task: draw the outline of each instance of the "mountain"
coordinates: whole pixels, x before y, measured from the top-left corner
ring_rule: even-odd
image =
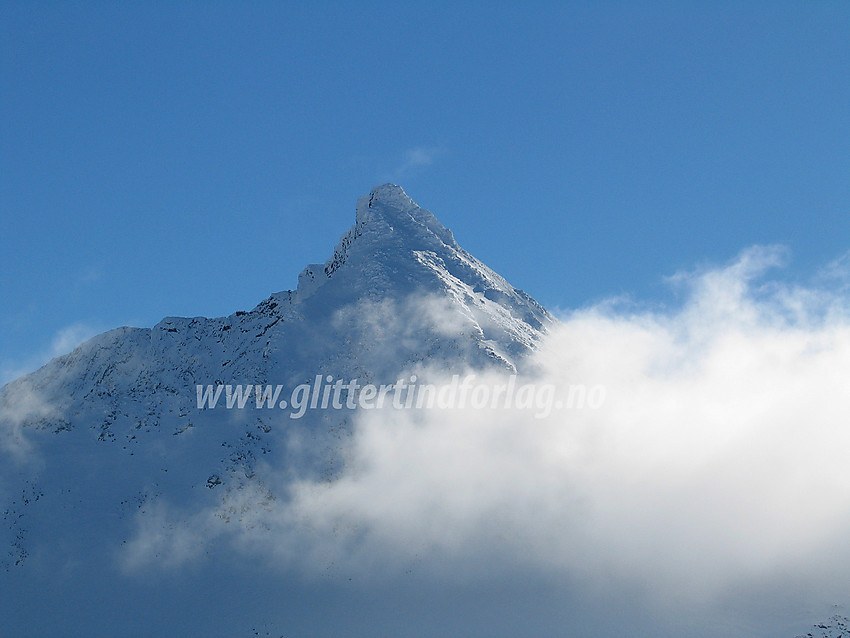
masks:
[[[0,504],[0,579],[5,580],[0,615],[13,635],[114,635],[103,622],[92,620],[109,605],[123,635],[180,634],[181,606],[174,602],[175,591],[159,583],[159,596],[149,590],[150,583],[130,576],[150,561],[168,566],[184,559],[176,554],[183,523],[210,514],[223,527],[251,528],[255,510],[283,497],[265,478],[270,470],[333,480],[344,460],[343,448],[351,433],[352,410],[310,410],[296,420],[291,409],[228,410],[223,406],[199,408],[201,389],[255,385],[283,387],[283,397],[300,384],[357,379],[359,383],[392,384],[402,376],[434,369],[457,373],[469,368],[520,372],[554,320],[544,308],[460,247],[449,230],[395,185],[385,183],[357,201],[356,220],[325,263],[308,265],[299,275],[297,289],[275,293],[252,309],[217,318],[166,318],[152,328],[121,327],[103,334],[0,389]],[[200,570],[228,574],[228,580],[247,577],[220,555],[226,550],[201,534],[183,547],[187,555],[217,555]],[[191,625],[193,632],[232,632],[242,625],[229,625],[213,614],[208,622]],[[249,608],[245,595],[230,597],[212,587],[205,593],[225,609],[234,599]],[[204,588],[187,595],[185,582],[179,594],[208,612]],[[51,599],[60,611],[53,615],[38,614],[36,600]],[[128,601],[145,602],[151,609],[127,611]],[[163,513],[176,510],[187,514],[176,522]],[[242,592],[253,591],[258,582],[250,577]],[[151,626],[152,614],[164,620]]]
[[[687,596],[653,607],[652,578],[626,565],[636,582],[618,582],[605,556],[591,564],[606,566],[590,575],[540,563],[557,555],[547,547],[571,548],[571,534],[591,534],[573,546],[577,550],[645,539],[629,528],[618,539],[593,537],[581,517],[598,505],[569,490],[571,480],[600,481],[608,488],[608,477],[573,471],[570,463],[591,464],[600,442],[592,410],[585,421],[495,418],[488,412],[449,420],[432,413],[427,427],[394,411],[395,391],[414,380],[437,383],[470,373],[535,377],[537,360],[559,324],[543,307],[460,247],[449,230],[395,185],[385,184],[357,201],[355,224],[341,238],[329,260],[303,269],[296,289],[273,294],[252,309],[217,318],[166,318],[151,328],[119,328],[103,334],[0,389],[0,636],[227,636],[647,636],[792,636],[811,623],[794,609],[769,611],[734,600],[717,615],[711,606],[680,609]],[[848,620],[837,614],[804,634],[810,638],[845,637]],[[388,389],[387,412],[366,403],[367,386]],[[546,436],[547,429],[588,436],[581,454],[569,436]],[[561,538],[524,533],[522,528],[551,530]],[[567,515],[547,526],[547,508]],[[620,480],[618,466],[609,488],[616,490]],[[551,474],[566,472],[567,480],[552,482]],[[483,475],[473,465],[494,462]],[[422,446],[422,453],[406,455],[410,445]],[[366,442],[372,456],[356,454]],[[371,516],[383,524],[367,530]]]
[[[0,409],[18,416],[21,425],[60,430],[77,427],[83,414],[90,428],[93,413],[103,417],[97,427],[100,440],[117,440],[116,421],[130,419],[145,428],[160,424],[166,414],[188,410],[196,383],[220,381],[261,383],[270,377],[287,382],[302,379],[305,373],[329,372],[371,378],[393,374],[419,361],[492,365],[516,371],[553,319],[539,304],[459,247],[451,234],[432,214],[416,205],[397,185],[385,184],[358,200],[356,223],[342,238],[327,263],[309,265],[299,274],[297,290],[275,293],[252,309],[216,319],[168,317],[152,328],[119,328],[103,334],[0,390]],[[457,321],[448,332],[420,313],[431,303],[435,316],[448,309]],[[23,400],[37,394],[43,408],[28,413]],[[361,321],[364,314],[375,321]]]

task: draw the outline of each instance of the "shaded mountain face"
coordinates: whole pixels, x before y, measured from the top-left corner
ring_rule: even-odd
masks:
[[[297,385],[330,378],[382,384],[425,369],[459,373],[469,368],[520,372],[554,320],[544,308],[457,245],[451,233],[431,213],[415,204],[400,187],[387,183],[357,201],[356,221],[324,264],[309,265],[299,276],[297,290],[275,293],[252,309],[217,318],[166,318],[152,328],[119,328],[99,335],[33,373],[0,388],[0,513],[0,578],[5,578],[4,592],[17,591],[0,605],[0,616],[16,619],[33,634],[62,635],[64,629],[25,609],[34,589],[63,599],[71,617],[100,613],[90,595],[71,591],[80,582],[114,605],[126,605],[128,596],[149,601],[165,619],[180,611],[176,603],[139,592],[140,583],[120,581],[120,573],[137,567],[142,555],[169,563],[174,544],[134,553],[140,529],[169,527],[159,516],[163,502],[190,512],[210,511],[223,524],[251,526],[251,511],[283,496],[264,481],[263,468],[333,479],[344,459],[341,451],[351,432],[352,410],[311,410],[295,421],[290,411],[262,409],[198,409],[198,386],[268,384],[284,386],[282,399]],[[218,555],[205,569],[228,571],[226,558]],[[83,623],[87,635],[110,634],[101,625]],[[140,624],[151,621],[139,613]]]
[[[845,638],[850,636],[850,618],[837,614],[830,617],[827,621],[818,623],[811,628],[806,634],[797,636],[797,638]]]

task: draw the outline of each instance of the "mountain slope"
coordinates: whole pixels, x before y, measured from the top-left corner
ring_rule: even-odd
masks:
[[[458,246],[451,234],[434,216],[411,201],[400,187],[387,184],[358,200],[356,225],[343,236],[330,259],[323,265],[310,265],[301,272],[297,290],[276,293],[250,311],[215,319],[168,317],[151,329],[121,328],[100,335],[35,372],[0,389],[0,404],[7,414],[25,411],[20,399],[33,391],[63,416],[42,421],[38,412],[24,416],[23,424],[66,427],[80,412],[103,411],[103,435],[110,438],[110,414],[128,403],[142,403],[159,419],[164,405],[172,412],[185,404],[187,388],[221,379],[260,383],[267,377],[289,382],[303,372],[317,372],[340,361],[354,361],[349,370],[332,369],[338,376],[345,372],[379,373],[383,363],[369,358],[376,339],[385,347],[409,333],[417,333],[396,347],[390,368],[400,368],[420,360],[444,359],[450,365],[461,359],[471,364],[493,364],[514,370],[553,320],[545,309]],[[457,323],[449,332],[429,323],[429,317],[398,315],[412,299],[416,315],[423,309],[419,302],[430,300],[457,313]],[[378,323],[395,322],[390,331],[362,321],[361,312],[373,315]]]
[[[597,537],[585,524],[599,503],[572,485],[602,478],[605,489],[643,488],[617,464],[610,479],[574,470],[601,450],[599,412],[562,414],[556,419],[517,418],[508,410],[444,413],[373,411],[344,403],[333,409],[295,402],[297,388],[327,391],[336,379],[388,385],[414,376],[444,381],[452,374],[535,373],[534,360],[546,361],[543,341],[557,324],[547,311],[458,246],[451,233],[396,186],[384,184],[358,200],[356,221],[326,262],[305,267],[296,290],[275,293],[252,309],[216,319],[168,317],[152,328],[118,328],[97,337],[0,391],[0,636],[473,636],[669,636],[736,635],[763,638],[795,634],[811,623],[793,608],[715,614],[710,601],[665,600],[662,610],[641,599],[654,584],[652,560],[625,569],[639,577],[635,583],[616,580],[617,542],[646,541],[639,525],[614,538]],[[245,408],[228,409],[227,387],[281,387],[278,408],[247,394]],[[582,573],[582,560],[560,568],[550,562],[588,550],[606,553],[591,574]],[[834,616],[805,635],[835,638],[846,633],[846,618]],[[573,436],[588,434],[585,456]],[[625,412],[640,437],[644,424]],[[202,403],[221,393],[217,408]]]
[[[283,496],[264,480],[270,470],[333,479],[343,461],[343,447],[351,432],[352,410],[310,410],[296,421],[291,410],[198,408],[197,385],[275,384],[289,390],[318,377],[388,384],[424,366],[455,372],[468,368],[520,371],[554,319],[538,303],[463,250],[434,216],[411,201],[399,186],[387,184],[358,199],[355,222],[325,263],[307,266],[299,276],[297,290],[275,293],[252,309],[216,319],[168,317],[152,328],[119,328],[99,335],[33,373],[0,388],[0,503],[0,575],[6,574],[6,590],[20,593],[4,599],[0,614],[39,635],[64,635],[66,629],[25,611],[28,590],[72,589],[72,583],[87,583],[104,597],[141,596],[167,618],[170,603],[140,592],[117,575],[143,570],[148,562],[167,567],[189,557],[222,551],[201,533],[182,543],[180,534],[203,517],[212,516],[219,525],[251,528],[252,512]],[[219,554],[203,568],[233,575],[231,561]],[[72,617],[94,609],[87,597],[67,611]],[[96,623],[83,623],[85,635],[110,634]],[[113,591],[112,578],[128,587],[126,592]],[[178,510],[184,518],[176,521],[165,513]]]

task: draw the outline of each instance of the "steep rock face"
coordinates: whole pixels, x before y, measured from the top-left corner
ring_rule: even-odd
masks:
[[[257,489],[256,467],[262,463],[316,473],[331,479],[340,466],[339,448],[350,432],[351,411],[316,411],[295,422],[285,410],[198,410],[196,385],[282,384],[284,398],[292,388],[320,377],[387,384],[422,366],[460,372],[467,367],[520,370],[553,320],[545,309],[457,245],[451,233],[432,214],[416,205],[399,186],[387,184],[358,199],[355,225],[343,236],[327,263],[305,267],[295,291],[276,292],[253,309],[214,319],[167,317],[152,328],[120,328],[101,334],[37,371],[0,388],[0,453],[9,460],[0,467],[0,498],[4,501],[0,568],[21,567],[34,552],[49,546],[58,535],[84,544],[81,526],[96,525],[99,542],[120,543],[134,515],[162,498],[182,503],[218,501],[220,516],[240,518],[245,511],[232,512],[236,491],[250,482]]]

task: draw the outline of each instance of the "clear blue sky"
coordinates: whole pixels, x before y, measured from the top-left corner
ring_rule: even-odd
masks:
[[[644,300],[664,296],[663,276],[706,262],[724,262],[752,243],[784,243],[792,250],[791,274],[804,276],[850,249],[850,4],[818,2],[523,3],[312,3],[1,2],[0,8],[0,376],[26,369],[89,333],[123,325],[151,326],[165,315],[217,316],[252,307],[270,293],[295,286],[297,274],[306,263],[323,261],[353,221],[355,198],[377,184],[393,180],[452,229],[460,244],[548,306],[570,308],[623,292]]]

